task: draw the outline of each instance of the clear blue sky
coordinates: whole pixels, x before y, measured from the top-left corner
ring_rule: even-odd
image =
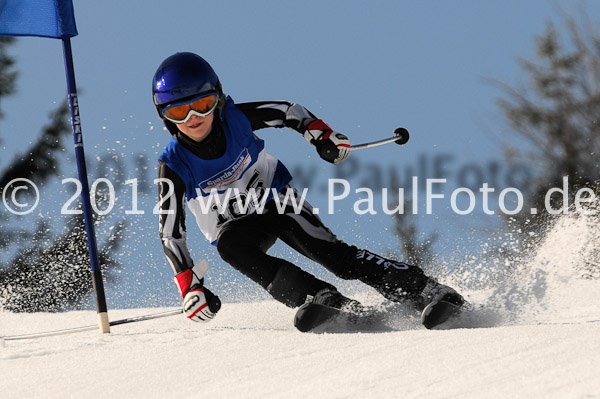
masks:
[[[157,156],[169,139],[156,115],[151,98],[151,79],[159,62],[176,51],[193,51],[205,57],[219,74],[225,91],[238,102],[285,99],[305,106],[337,130],[345,133],[355,144],[387,137],[400,125],[411,131],[412,139],[404,148],[393,145],[352,153],[357,170],[343,172],[352,177],[353,189],[382,177],[384,186],[393,170],[400,174],[409,168],[421,170],[436,157],[447,157],[446,174],[452,185],[464,168],[487,168],[491,162],[502,162],[501,138],[508,132],[494,101],[500,92],[483,80],[491,77],[515,85],[522,81],[516,58],[533,56],[535,35],[543,34],[548,18],[560,22],[560,8],[571,13],[585,9],[596,23],[600,4],[565,1],[442,2],[376,1],[315,1],[291,2],[261,1],[190,1],[164,2],[158,7],[139,0],[75,1],[74,6],[79,35],[72,40],[86,153],[94,174],[95,157],[111,150],[127,168],[123,180],[137,176],[131,164],[142,153],[150,163],[149,178],[154,179]],[[60,40],[21,37],[12,50],[19,72],[18,95],[3,101],[5,117],[1,124],[0,167],[5,167],[14,155],[35,139],[50,110],[67,95]],[[155,188],[146,199],[145,216],[133,216],[133,230],[124,257],[128,267],[120,285],[108,291],[131,291],[134,299],[123,298],[123,303],[143,306],[147,294],[159,305],[175,297],[168,268],[157,237],[156,218],[151,212]],[[352,211],[353,199],[333,215],[322,215],[325,221],[343,240],[385,253],[396,245],[389,216],[356,216]],[[269,129],[260,133],[270,151],[292,168],[301,168],[306,175],[313,167],[318,187],[335,174],[335,167],[320,160],[312,148],[294,131]],[[441,231],[439,250],[450,259],[461,259],[465,237],[477,235],[481,226],[494,225],[495,219],[482,221],[479,216],[459,217],[449,214],[442,200],[433,217],[418,217],[425,231]],[[195,258],[206,256],[213,260],[218,271],[226,269],[189,219],[190,245]],[[39,208],[50,218],[68,196],[57,183],[57,194]],[[72,148],[68,140],[63,176],[75,176]],[[327,198],[317,188],[308,194],[312,204],[326,210]],[[508,168],[500,163],[499,180],[506,179]],[[126,192],[118,217],[128,208]]]

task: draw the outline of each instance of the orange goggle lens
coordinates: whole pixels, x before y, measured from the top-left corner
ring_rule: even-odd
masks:
[[[216,107],[218,100],[217,94],[211,94],[209,95],[204,95],[201,97],[193,99],[188,102],[175,104],[168,106],[162,111],[162,115],[169,120],[175,123],[184,123],[188,118],[190,111],[194,111],[200,115],[198,116],[207,116],[211,114]]]

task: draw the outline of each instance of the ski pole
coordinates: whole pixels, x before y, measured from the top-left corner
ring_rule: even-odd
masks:
[[[95,325],[91,325],[87,326],[77,327],[59,330],[12,336],[8,336],[0,337],[0,341],[6,341],[30,339],[54,336],[88,331],[97,330],[99,326]],[[109,322],[109,326],[113,326],[149,320],[176,315],[183,313],[183,309],[176,309],[153,314],[132,317]]]
[[[350,146],[348,150],[360,150],[394,142],[397,144],[402,145],[409,141],[409,132],[404,128],[398,128],[394,130],[395,136],[390,138],[380,140],[368,143]],[[317,151],[322,158],[327,160],[332,163],[338,155],[339,151],[334,143],[328,140],[313,140],[313,144],[317,147]]]
[[[408,142],[410,136],[408,131],[404,128],[398,128],[394,130],[395,136],[389,138],[367,143],[350,146],[350,150],[357,150],[375,147],[393,142],[399,145],[402,145]]]

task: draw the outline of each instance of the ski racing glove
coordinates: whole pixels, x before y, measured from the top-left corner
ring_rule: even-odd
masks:
[[[208,270],[208,262],[203,258],[192,268],[178,274],[174,278],[183,299],[183,311],[188,319],[198,322],[207,322],[212,320],[221,307],[221,303],[218,297],[213,294],[204,286],[204,276]]]
[[[318,119],[311,122],[307,127],[304,137],[309,143],[315,145],[318,153],[321,158],[333,164],[338,164],[344,161],[349,156],[350,150],[350,143],[347,137],[341,133],[335,132],[324,122]]]

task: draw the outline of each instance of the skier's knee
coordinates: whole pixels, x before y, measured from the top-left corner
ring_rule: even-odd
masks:
[[[328,254],[329,259],[323,263],[327,269],[339,278],[347,280],[351,280],[359,278],[361,274],[361,268],[357,261],[357,257],[358,247],[352,246],[340,241],[333,246]]]
[[[244,240],[244,235],[232,229],[229,229],[222,232],[219,236],[217,242],[217,249],[221,258],[226,262],[236,268],[248,261],[249,258],[253,258],[262,253],[257,245],[251,245]]]

